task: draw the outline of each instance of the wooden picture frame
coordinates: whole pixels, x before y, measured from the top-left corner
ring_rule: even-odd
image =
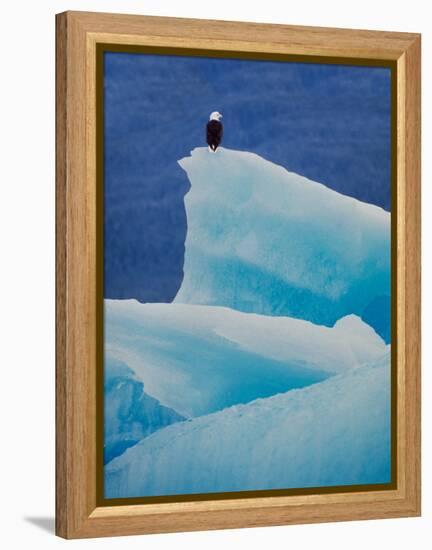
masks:
[[[56,533],[63,538],[75,538],[336,521],[413,516],[420,515],[420,34],[304,27],[295,26],[77,12],[57,14],[56,96],[57,106],[56,131],[56,343]],[[394,68],[395,134],[397,156],[393,163],[397,193],[396,260],[397,295],[395,299],[397,340],[394,357],[397,376],[394,387],[396,444],[395,483],[391,490],[361,490],[258,497],[100,506],[98,500],[99,473],[97,418],[98,412],[97,383],[99,295],[101,291],[97,243],[101,236],[100,194],[97,185],[98,155],[96,134],[101,105],[97,95],[97,58],[99,44],[125,45],[225,53],[228,57],[237,52],[251,56],[289,56],[293,58],[344,62],[385,63]]]

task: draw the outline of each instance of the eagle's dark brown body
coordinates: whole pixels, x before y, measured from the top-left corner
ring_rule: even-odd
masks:
[[[206,130],[206,137],[207,143],[214,152],[220,144],[222,140],[223,132],[223,126],[221,122],[217,120],[211,120],[207,123]]]

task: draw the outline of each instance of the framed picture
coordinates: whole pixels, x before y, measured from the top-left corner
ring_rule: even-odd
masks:
[[[420,514],[420,35],[414,34],[75,12],[57,15],[57,450],[57,535],[70,538],[409,516]]]

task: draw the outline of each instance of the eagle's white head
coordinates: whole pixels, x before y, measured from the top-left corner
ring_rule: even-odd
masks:
[[[217,111],[210,113],[209,121],[210,120],[214,120],[218,121],[222,118],[222,114]]]

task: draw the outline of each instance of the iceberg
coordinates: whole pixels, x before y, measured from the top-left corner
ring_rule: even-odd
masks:
[[[238,310],[262,315],[287,316],[308,320],[320,325],[332,326],[338,319],[354,313],[373,326],[386,342],[390,342],[390,214],[378,207],[341,194],[262,158],[254,153],[219,148],[216,154],[211,154],[204,148],[197,148],[178,162],[189,178],[191,186],[185,198],[188,225],[185,247],[184,279],[174,302],[228,307]]]
[[[173,303],[140,303],[135,300],[104,300],[105,403],[105,498],[186,494],[385,483],[390,481],[390,270],[390,214],[380,208],[340,194],[251,153],[220,148],[215,155],[200,147],[179,161],[192,185],[185,199],[188,229],[186,238],[183,282]]]
[[[348,371],[306,388],[294,390],[243,405],[237,405],[215,413],[172,425],[151,435],[108,464],[105,470],[105,498],[204,493],[385,483],[390,483],[391,448],[390,440],[390,355],[388,351],[373,362]]]
[[[127,449],[148,435],[166,426],[185,419],[175,411],[163,406],[155,399],[144,392],[144,385],[136,376],[134,372],[123,363],[106,355],[104,366],[104,462],[107,463]]]
[[[145,385],[146,392],[168,408],[187,418],[203,415],[240,403],[246,403],[260,397],[265,397],[316,383],[338,373],[361,366],[384,353],[387,347],[384,341],[358,317],[351,315],[339,320],[333,327],[319,326],[307,321],[285,317],[275,317],[244,313],[223,307],[185,304],[141,304],[134,300],[105,300],[105,352],[107,356],[128,366]]]

